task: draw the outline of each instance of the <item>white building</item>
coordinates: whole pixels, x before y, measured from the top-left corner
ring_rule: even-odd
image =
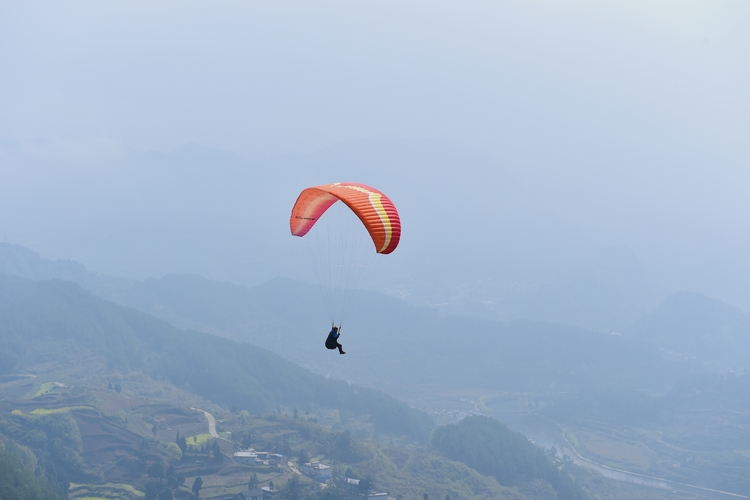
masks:
[[[300,468],[300,471],[304,474],[310,477],[319,481],[324,482],[331,478],[332,469],[331,466],[317,462],[304,463]]]
[[[277,494],[279,490],[273,489],[267,486],[266,486],[259,488],[263,491],[264,499],[265,500],[272,500]]]
[[[388,493],[380,492],[378,493],[371,493],[365,497],[360,495],[347,497],[345,500],[390,500]]]
[[[234,497],[233,500],[273,500],[279,490],[272,489],[266,486],[266,487],[243,491]]]
[[[281,463],[284,455],[278,454],[272,454],[268,452],[258,452],[251,449],[249,450],[234,452],[233,458],[236,462],[245,465],[264,465],[267,460],[269,465],[277,465]]]
[[[264,492],[260,489],[254,489],[248,490],[242,492],[235,496],[233,500],[264,500]]]
[[[233,458],[235,462],[246,465],[256,465],[258,462],[258,457],[256,453],[252,451],[238,451],[233,454]]]

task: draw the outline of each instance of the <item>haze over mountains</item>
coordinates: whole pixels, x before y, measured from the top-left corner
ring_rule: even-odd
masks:
[[[618,331],[677,291],[690,290],[714,296],[746,309],[750,303],[743,284],[742,246],[718,240],[697,261],[686,246],[670,249],[676,256],[668,267],[657,263],[644,249],[647,265],[631,249],[641,247],[635,234],[628,236],[612,225],[609,236],[552,201],[550,193],[511,173],[502,163],[449,141],[379,140],[348,144],[311,154],[295,154],[254,162],[234,154],[190,144],[166,154],[119,150],[87,163],[68,145],[45,141],[1,145],[7,181],[1,184],[0,218],[8,241],[23,242],[51,257],[78,260],[106,274],[140,279],[174,273],[191,273],[237,284],[256,285],[278,275],[314,282],[304,247],[288,234],[288,212],[300,188],[327,180],[356,179],[383,187],[400,208],[404,226],[404,243],[398,252],[385,258],[369,286],[417,304],[437,307],[445,312],[506,320],[523,318],[553,321],[605,331]],[[665,218],[659,224],[673,224]]]
[[[199,497],[226,500],[249,487],[283,485],[276,500],[345,500],[375,484],[402,499],[627,500],[729,500],[750,495],[750,144],[750,3],[706,1],[393,1],[156,2],[76,0],[64,3],[0,2],[0,361],[0,497],[10,477],[39,477],[37,495],[57,500],[42,484],[47,481],[62,500],[126,497],[130,500],[194,500]],[[303,188],[340,181],[365,182],[391,197],[404,229],[392,255],[368,254],[380,264],[352,309],[337,317],[334,304],[323,304],[308,250],[313,240],[289,235],[290,208]],[[234,462],[232,452],[239,449],[271,450],[289,460],[274,464]],[[299,473],[307,460],[331,463],[334,483],[325,488]],[[344,356],[324,350],[323,341],[332,323],[343,324]],[[344,209],[357,229],[335,233],[369,245],[361,222]],[[310,237],[322,234],[340,203],[317,223]],[[329,277],[346,268],[328,259]],[[345,286],[325,295],[354,296]]]
[[[389,258],[373,288],[409,298],[417,305],[440,305],[446,310],[502,319],[543,319],[614,332],[678,291],[696,291],[748,310],[750,235],[744,229],[748,211],[748,69],[739,62],[750,48],[748,5],[699,1],[689,6],[643,2],[596,5],[577,0],[558,5],[533,2],[516,3],[364,4],[271,5],[235,3],[194,7],[90,3],[85,0],[69,8],[50,6],[42,12],[27,4],[8,4],[0,17],[3,39],[0,57],[10,76],[0,82],[4,120],[0,125],[0,238],[32,248],[46,257],[72,259],[106,274],[141,279],[169,274],[193,274],[252,287],[276,276],[310,279],[287,229],[287,217],[297,194],[308,185],[347,180],[371,183],[392,196],[404,221],[403,245]]]
[[[140,372],[154,379],[165,378],[178,387],[185,386],[205,398],[227,406],[238,406],[256,413],[275,411],[280,407],[335,408],[344,418],[350,409],[355,416],[364,413],[374,416],[375,430],[384,431],[390,426],[415,439],[426,439],[432,424],[427,417],[384,394],[315,376],[267,351],[245,343],[239,344],[196,332],[182,332],[155,318],[99,299],[72,283],[56,280],[37,282],[5,275],[0,281],[0,321],[2,348],[0,371],[3,375],[22,373],[46,360],[70,368],[80,365],[86,366],[66,382],[88,383],[106,380],[112,371],[127,373]]]
[[[297,476],[310,453],[333,461],[347,473],[404,493],[448,491],[459,498],[516,499],[539,498],[535,490],[560,491],[562,500],[587,499],[588,495],[522,435],[501,426],[492,429],[496,439],[516,442],[514,449],[499,450],[498,458],[511,467],[524,467],[524,476],[491,479],[461,463],[461,456],[453,461],[425,448],[434,423],[427,415],[381,392],[317,376],[261,348],[199,332],[181,331],[152,316],[98,298],[73,283],[60,280],[33,281],[15,276],[0,275],[0,434],[0,491],[9,499],[106,498],[150,499],[169,494],[195,499],[184,486],[186,478],[203,487],[202,498],[231,497],[259,475],[267,489],[279,485],[283,499],[296,487],[294,498],[316,498],[321,489],[318,482]],[[272,450],[284,462],[251,464],[225,459],[235,449],[252,445]],[[342,500],[352,491],[337,469],[334,481],[327,484],[322,498]],[[210,434],[202,433],[206,423],[196,403],[223,417],[208,426]],[[204,443],[211,440],[213,460]],[[190,439],[181,443],[180,431]]]
[[[285,411],[290,405],[336,413],[338,425],[349,426],[361,434],[424,440],[431,426],[425,414],[379,392],[316,377],[249,343],[264,347],[319,374],[379,389],[413,402],[445,422],[445,406],[460,401],[464,411],[452,415],[480,413],[499,416],[513,428],[551,443],[563,438],[575,441],[577,450],[602,463],[647,475],[730,492],[744,491],[750,467],[746,452],[750,438],[746,430],[749,322],[747,313],[714,299],[694,293],[678,293],[616,334],[548,322],[521,320],[506,322],[445,314],[376,292],[365,292],[343,336],[348,355],[333,355],[323,348],[325,318],[314,285],[281,277],[251,288],[192,275],[172,275],[140,281],[88,272],[83,265],[69,261],[50,261],[19,245],[0,244],[4,355],[0,360],[6,374],[24,366],[43,368],[53,359],[74,371],[65,376],[90,383],[106,376],[91,360],[102,355],[109,370],[125,374],[129,384],[143,384],[143,375],[172,383],[223,404]],[[513,486],[515,466],[542,474],[541,453],[495,456],[496,469],[485,469],[476,458],[484,438],[474,436],[472,445],[443,452]],[[180,327],[200,330],[241,342],[218,339],[202,333],[177,330],[149,316],[157,316]],[[95,298],[69,281],[75,282],[100,296],[149,314],[143,314]],[[582,480],[587,492],[600,491],[602,482],[584,475]],[[532,498],[546,498],[543,490],[524,490]],[[563,488],[556,478],[544,476],[556,488]],[[90,358],[76,362],[79,350]],[[468,394],[481,396],[468,406]],[[521,436],[497,438],[526,442]]]
[[[363,292],[343,338],[354,356],[333,360],[327,351],[320,348],[325,335],[326,322],[315,285],[287,279],[275,279],[251,288],[194,276],[173,275],[141,281],[115,278],[86,271],[86,267],[72,262],[47,260],[32,251],[16,245],[1,244],[0,249],[0,271],[33,279],[64,279],[74,281],[102,297],[162,318],[180,327],[196,329],[262,346],[316,372],[398,392],[408,387],[429,384],[459,385],[509,390],[559,390],[599,386],[662,390],[696,370],[741,371],[749,366],[744,354],[750,347],[750,322],[746,313],[716,300],[690,293],[677,293],[651,312],[631,322],[618,333],[601,333],[561,324],[524,320],[505,323],[466,316],[442,316],[432,308],[412,306],[401,300],[375,292]]]

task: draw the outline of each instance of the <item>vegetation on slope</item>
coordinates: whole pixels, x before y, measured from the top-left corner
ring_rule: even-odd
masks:
[[[434,447],[450,459],[463,462],[481,473],[495,477],[501,485],[520,486],[524,490],[545,488],[543,483],[549,484],[561,500],[582,500],[588,497],[563,470],[559,470],[545,455],[543,451],[531,443],[522,434],[510,431],[504,424],[491,418],[480,416],[467,417],[457,424],[443,426],[435,430],[431,440]]]
[[[465,464],[451,460],[437,453],[398,447],[374,441],[360,440],[345,432],[327,429],[303,418],[279,417],[270,423],[267,419],[244,419],[233,415],[225,416],[226,425],[232,426],[232,435],[241,440],[241,444],[253,446],[257,449],[272,449],[299,463],[314,459],[333,465],[333,478],[340,491],[347,491],[345,483],[347,477],[371,480],[373,491],[387,491],[392,498],[421,499],[426,492],[430,498],[443,499],[447,496],[453,499],[504,499],[522,500],[527,497],[514,488],[504,487],[493,478],[482,475]]]
[[[397,395],[405,384],[438,384],[510,391],[567,391],[595,386],[628,387],[649,390],[664,390],[700,363],[711,349],[700,348],[693,352],[697,360],[666,363],[658,347],[680,351],[680,342],[667,342],[656,346],[648,340],[653,336],[647,324],[637,327],[648,331],[648,335],[611,335],[575,327],[537,321],[512,321],[508,323],[470,318],[440,317],[435,310],[410,306],[406,302],[378,293],[364,291],[360,296],[356,313],[345,329],[345,347],[368,354],[357,358],[347,356],[335,362],[345,369],[347,380],[382,388]],[[0,270],[36,279],[57,277],[74,281],[104,298],[157,316],[177,326],[206,331],[267,348],[318,373],[331,373],[330,355],[319,348],[323,340],[309,331],[325,326],[326,318],[321,314],[319,292],[315,286],[287,279],[276,279],[252,288],[187,275],[169,276],[138,281],[119,279],[87,272],[82,265],[64,261],[49,261],[22,247],[0,243]],[[575,310],[574,304],[565,304],[563,315]],[[558,290],[557,298],[569,295],[566,290]],[[538,296],[530,301],[539,310]],[[435,359],[451,359],[446,363],[436,363]],[[600,290],[592,290],[592,296],[600,296]],[[470,345],[481,345],[482,349],[471,349]]]
[[[166,379],[180,387],[188,386],[196,393],[218,404],[245,409],[255,413],[275,411],[282,407],[310,408],[317,406],[337,409],[343,418],[368,416],[378,431],[426,441],[433,423],[428,416],[381,392],[314,375],[264,349],[198,332],[183,331],[148,315],[107,302],[92,295],[74,284],[57,280],[37,282],[2,275],[0,279],[0,350],[4,355],[0,360],[0,374],[21,369],[38,355],[64,358],[66,351],[82,351],[104,358],[108,369],[119,371],[139,370],[155,378]]]
[[[49,483],[42,477],[35,475],[33,463],[29,457],[24,458],[18,447],[11,442],[4,443],[0,440],[0,499],[7,500],[59,500],[59,496],[55,493]]]
[[[45,415],[31,415],[15,414],[8,418],[0,419],[0,432],[27,447],[33,454],[36,468],[58,495],[66,499],[70,480],[80,480],[84,477],[83,462],[78,452],[81,446],[81,440],[78,427],[74,419],[67,413],[54,413]],[[0,495],[4,500],[5,496]]]
[[[216,411],[218,430],[229,439],[211,439],[200,446],[191,446],[184,437],[205,429],[207,423],[202,413],[181,406],[179,401],[156,401],[122,397],[115,390],[79,388],[60,389],[56,396],[45,401],[23,399],[3,401],[5,407],[24,407],[0,419],[0,429],[25,449],[41,475],[48,476],[50,471],[59,471],[56,484],[62,498],[91,497],[141,499],[170,498],[192,498],[190,491],[198,477],[202,478],[201,498],[227,497],[253,486],[274,486],[282,491],[281,498],[342,500],[364,490],[389,492],[391,498],[422,499],[425,493],[431,498],[524,500],[538,497],[523,494],[516,488],[504,487],[491,477],[482,475],[464,464],[414,446],[400,447],[373,440],[360,440],[347,430],[331,429],[316,423],[326,412],[292,412],[281,415],[256,416],[246,411]],[[311,460],[319,460],[332,466],[334,482],[322,491],[319,483],[298,473],[300,465]],[[280,463],[244,465],[231,459],[233,450],[248,448],[282,454]],[[29,410],[40,403],[49,407],[68,406],[77,399],[84,399],[118,412],[108,416],[101,413],[101,408],[52,413],[42,416],[33,415]],[[362,479],[361,486],[348,483],[347,478]],[[170,449],[182,450],[176,455],[170,455]],[[34,384],[28,380],[12,384]]]

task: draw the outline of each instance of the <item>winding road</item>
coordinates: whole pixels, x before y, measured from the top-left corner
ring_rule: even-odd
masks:
[[[216,421],[214,416],[208,412],[204,410],[197,408],[191,407],[191,409],[201,412],[205,415],[208,421],[209,433],[213,438],[217,438],[224,439],[217,433],[216,428]]]

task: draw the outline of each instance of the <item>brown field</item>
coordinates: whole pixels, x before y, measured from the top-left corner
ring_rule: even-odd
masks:
[[[97,472],[109,483],[128,483],[142,475],[150,462],[160,459],[159,455],[153,449],[139,455],[139,447],[142,441],[143,437],[109,421],[98,413],[93,411],[77,411],[71,413],[78,425],[83,445],[81,455],[87,468]]]
[[[652,464],[656,457],[654,453],[643,445],[622,440],[615,436],[607,435],[597,432],[578,429],[574,432],[582,449],[578,450],[585,456],[594,457],[611,464],[623,466],[631,470],[647,470]]]

